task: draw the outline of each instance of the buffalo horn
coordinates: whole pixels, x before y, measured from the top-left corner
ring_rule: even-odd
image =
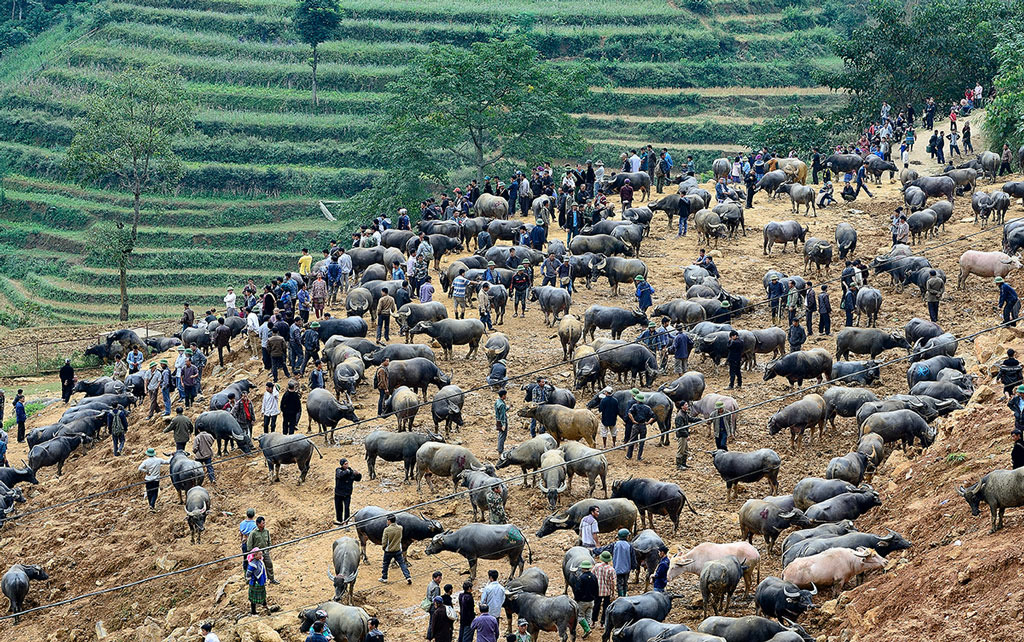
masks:
[[[812,588],[811,595],[817,595],[818,591],[818,590],[815,584],[812,581]]]
[[[331,569],[329,564],[327,571],[328,576],[331,582],[333,582],[335,578],[335,576]]]
[[[796,514],[795,511],[789,511],[785,513],[779,513],[779,515],[778,516],[784,519],[789,519],[794,518]]]

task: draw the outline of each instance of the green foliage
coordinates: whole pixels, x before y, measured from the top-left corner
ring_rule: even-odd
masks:
[[[312,72],[312,93],[314,105],[318,104],[317,93],[317,71],[319,56],[318,46],[333,37],[341,20],[340,7],[337,0],[300,0],[297,6],[292,26],[304,42],[311,47],[312,56],[309,62]]]
[[[393,97],[388,103],[380,126],[382,149],[417,176],[444,182],[454,159],[475,169],[478,179],[482,181],[484,173],[506,158],[528,160],[572,155],[582,149],[583,142],[569,113],[573,110],[580,95],[587,91],[588,68],[579,64],[558,68],[540,60],[537,51],[518,38],[474,44],[468,49],[436,44],[409,65],[401,80],[390,87]]]
[[[853,30],[849,37],[833,39],[833,48],[844,64],[842,70],[820,74],[823,82],[834,89],[851,93],[851,115],[862,121],[874,117],[882,100],[898,105],[920,101],[931,95],[941,104],[962,97],[964,88],[978,81],[987,86],[995,73],[995,63],[992,54],[1000,25],[1024,12],[1024,0],[935,0],[925,3],[907,5],[899,0],[870,0],[870,20]]]
[[[767,148],[781,155],[786,155],[791,150],[796,150],[799,156],[806,157],[809,151],[817,146],[824,148],[828,147],[836,137],[834,133],[835,124],[822,120],[815,116],[804,115],[798,107],[792,107],[787,115],[765,120],[762,124],[749,128],[746,136],[741,138],[743,145],[751,149]]]
[[[24,404],[25,411],[27,416],[30,417],[39,411],[45,408],[47,404],[44,402],[28,402]],[[15,418],[12,410],[9,417],[4,420],[3,426],[4,430],[9,430],[15,423]]]
[[[954,464],[959,463],[966,461],[967,457],[966,453],[959,452],[957,453],[951,453],[946,455],[945,460],[948,463]]]
[[[996,151],[1001,150],[1003,144],[1009,144],[1014,151],[1024,145],[1024,36],[1020,36],[1022,24],[1009,24],[994,53],[998,66],[998,72],[993,81],[996,92],[995,98],[988,104],[983,125],[986,131],[991,148]]]

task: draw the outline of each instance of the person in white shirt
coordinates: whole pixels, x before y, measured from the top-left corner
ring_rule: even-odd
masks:
[[[138,470],[144,473],[146,496],[150,506],[150,512],[156,512],[155,506],[159,491],[160,469],[162,465],[169,464],[169,461],[156,456],[155,449],[149,447],[146,452],[147,458],[139,466]]]
[[[640,168],[641,160],[634,149],[633,149],[632,154],[629,158],[631,172],[638,172]]]
[[[599,532],[599,528],[597,519],[599,515],[599,507],[595,505],[590,507],[588,514],[580,521],[580,533],[581,545],[589,549],[593,549],[598,546],[595,536]]]
[[[267,350],[268,341],[271,335],[271,331],[269,319],[261,324],[258,329],[258,333],[261,347],[261,354],[265,370],[270,370],[272,365],[268,349]]]
[[[234,292],[233,287],[229,287],[226,295],[223,300],[226,308],[226,315],[229,316],[237,315],[238,313],[236,306],[236,296]]]
[[[280,413],[279,402],[279,389],[274,383],[268,381],[266,385],[266,390],[263,395],[262,402],[262,407],[264,434],[276,431],[276,426],[277,418]]]
[[[221,642],[218,636],[212,632],[213,626],[212,622],[206,622],[201,625],[201,629],[204,635],[203,642]]]
[[[338,263],[341,274],[341,283],[340,287],[342,292],[348,292],[350,284],[350,280],[352,269],[352,261],[350,255],[343,252],[338,258]]]
[[[246,318],[246,322],[247,342],[252,355],[250,360],[258,360],[260,353],[259,331],[260,327],[259,318],[254,309],[249,311]]]

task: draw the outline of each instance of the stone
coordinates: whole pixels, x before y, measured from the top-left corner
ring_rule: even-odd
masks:
[[[105,638],[109,635],[105,628],[103,621],[96,621],[95,627],[96,639],[101,640]]]

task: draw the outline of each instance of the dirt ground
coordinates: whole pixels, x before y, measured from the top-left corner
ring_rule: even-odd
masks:
[[[862,520],[861,530],[897,529],[914,542],[913,549],[891,557],[888,568],[813,614],[803,624],[823,642],[890,639],[989,640],[1018,638],[1024,600],[1020,515],[1010,510],[1005,531],[988,536],[986,515],[973,519],[954,487],[1008,463],[1010,416],[995,396],[941,423],[952,431],[924,453],[894,454],[874,479],[885,503]],[[393,421],[376,420],[338,431],[344,445],[320,448],[306,484],[299,486],[294,466],[284,469],[281,483],[269,483],[262,457],[235,459],[218,466],[212,514],[202,545],[190,545],[183,510],[166,481],[156,515],[147,512],[141,487],[31,515],[0,531],[0,551],[5,562],[44,563],[52,579],[32,584],[28,605],[37,606],[237,553],[237,526],[248,506],[265,516],[276,542],[331,528],[333,472],[340,455],[364,472],[362,437],[376,428],[392,428]],[[269,587],[270,602],[282,610],[271,617],[250,617],[238,559],[23,617],[20,625],[0,621],[4,640],[82,640],[105,636],[110,640],[196,640],[200,621],[214,619],[222,640],[301,641],[296,611],[333,597],[326,571],[333,539],[355,533],[339,530],[273,552],[278,585]],[[875,194],[819,212],[818,218],[793,217],[788,200],[758,197],[746,214],[747,236],[720,242],[722,283],[732,293],[763,300],[761,277],[770,268],[803,275],[802,256],[791,251],[764,257],[761,250],[761,229],[768,221],[795,218],[810,227],[809,236],[832,240],[836,224],[848,220],[859,232],[857,256],[869,260],[888,243],[889,216],[901,198],[897,186],[886,178]],[[741,487],[739,499],[731,500],[705,452],[713,443],[703,427],[691,439],[691,469],[680,472],[673,466],[674,445],[665,449],[650,443],[643,463],[627,463],[621,450],[608,453],[610,483],[634,474],[679,483],[700,515],[684,514],[678,533],[661,517],[656,529],[673,550],[706,541],[738,540],[737,510],[746,499],[768,495],[767,482]],[[52,468],[39,471],[40,485],[26,488],[29,499],[19,510],[28,511],[142,480],[137,468],[149,446],[168,452],[173,446],[160,420],[146,421],[137,409],[133,414],[125,457],[112,458],[107,442],[73,458],[59,479]],[[427,619],[418,606],[434,568],[459,590],[467,564],[453,553],[427,558],[420,542],[409,549],[415,584],[378,584],[381,549],[369,546],[370,567],[361,569],[354,602],[380,618],[387,638],[407,642],[423,638]],[[999,230],[929,252],[927,248],[979,229],[960,220],[970,215],[969,198],[958,198],[952,223],[920,251],[950,276],[940,322],[959,336],[996,323],[996,288],[975,277],[964,292],[955,290],[958,256],[966,249],[999,250]],[[793,454],[784,435],[768,436],[766,419],[787,402],[778,402],[741,413],[733,451],[772,447],[784,458],[780,478],[783,494],[804,476],[822,476],[829,458],[848,452],[857,440],[853,419],[839,420],[837,429]],[[530,539],[534,563],[550,575],[549,594],[562,592],[560,562],[576,534],[563,531],[542,539],[533,535],[549,511],[541,492],[512,483],[507,515]],[[682,268],[698,255],[695,234],[678,240],[659,212],[641,252],[656,291],[655,303],[685,295]],[[508,371],[513,375],[562,360],[560,347],[534,307],[525,320],[507,314],[501,330],[513,339]],[[396,509],[439,496],[402,482],[401,465],[378,463],[379,480],[357,483],[352,509],[372,504]],[[468,395],[465,428],[451,439],[468,447],[483,460],[496,461],[491,391],[483,390]],[[882,289],[885,299],[877,327],[900,330],[912,317],[927,317],[916,289],[898,293],[880,276],[870,283]],[[261,384],[267,377],[237,344],[226,369],[204,376],[204,390],[210,395],[243,373]],[[668,619],[695,627],[702,620],[695,576],[683,576],[669,588],[680,594]],[[778,379],[763,383],[760,372],[751,372],[740,390],[730,391],[742,407],[789,391]],[[461,498],[425,506],[421,512],[454,530],[473,519],[467,499]],[[481,385],[488,370],[484,355],[465,361],[465,348],[455,350],[454,382],[466,389]],[[985,345],[960,347],[970,366],[993,361],[997,350],[1022,343],[1018,333],[1006,330]],[[603,281],[573,295],[572,312],[580,316],[591,303],[631,305],[626,291],[614,298]],[[886,367],[876,395],[905,392],[905,363]],[[695,358],[690,365],[706,375],[706,393],[726,392],[727,376]],[[376,395],[364,384],[357,396],[357,414],[364,419],[374,414]],[[734,323],[741,328],[765,328],[771,318],[763,306]],[[30,428],[50,424],[64,411],[59,403],[29,420]],[[567,363],[548,372],[557,386],[572,387],[571,369]],[[761,577],[781,573],[779,558],[765,554],[763,541]],[[526,425],[514,418],[508,447],[528,437]],[[834,350],[834,338],[813,335],[805,346]],[[753,614],[753,602],[741,597],[727,615]],[[24,445],[12,444],[9,459],[18,463],[28,454]],[[833,292],[833,326],[843,325],[837,294]],[[586,492],[576,485],[561,507],[583,498]],[[481,576],[489,567],[507,573],[504,561],[480,563]],[[421,409],[416,428],[430,427],[429,409]],[[513,411],[524,406],[522,393],[512,387]],[[964,463],[946,461],[950,453],[965,453]],[[674,378],[663,374],[655,387]]]

